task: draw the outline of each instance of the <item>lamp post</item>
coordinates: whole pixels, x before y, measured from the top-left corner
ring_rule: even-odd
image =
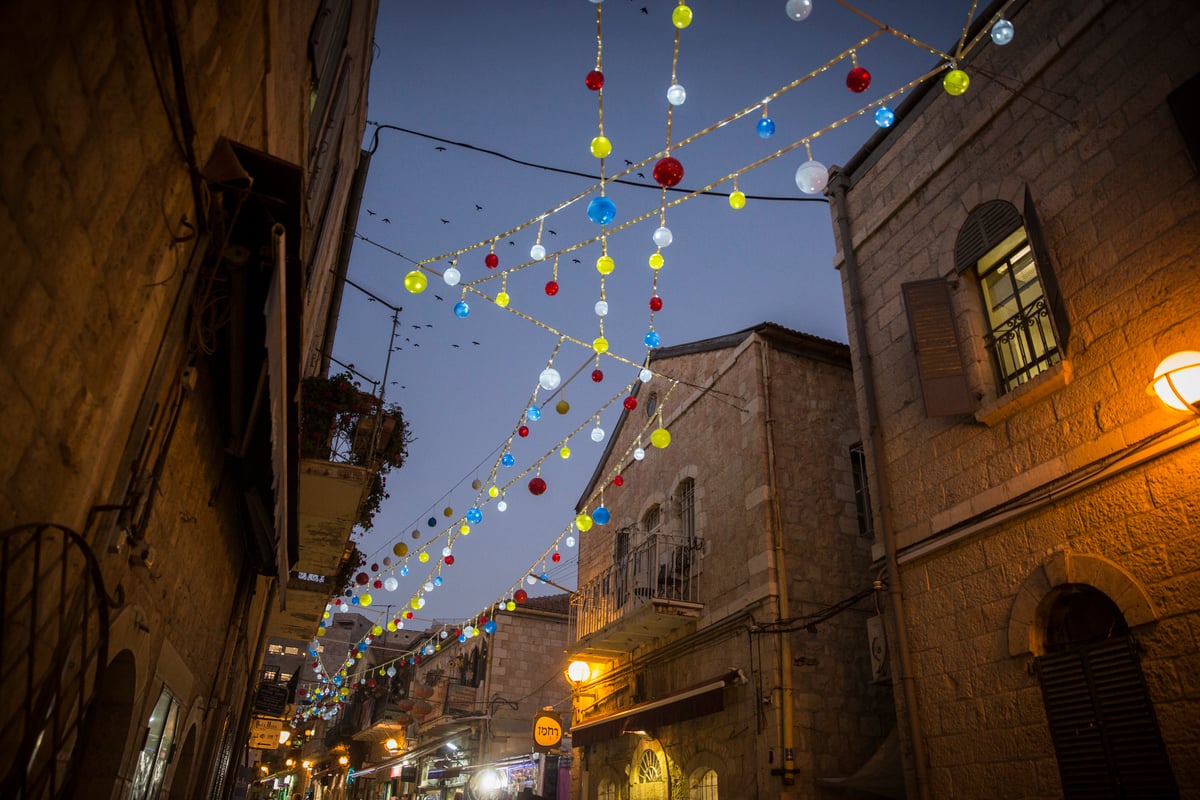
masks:
[[[1200,351],[1181,351],[1170,355],[1161,361],[1156,368],[1149,390],[1156,394],[1165,405],[1174,410],[1200,414]]]

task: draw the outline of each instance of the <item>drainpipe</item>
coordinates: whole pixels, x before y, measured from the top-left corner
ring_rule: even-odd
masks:
[[[766,467],[769,493],[768,536],[774,555],[778,589],[778,620],[789,618],[790,610],[783,533],[776,477],[776,465],[770,395],[769,351],[765,339],[759,339],[761,361]],[[785,633],[779,637],[779,649],[781,684],[781,745],[783,749],[782,781],[784,786],[795,785],[793,672],[790,635]]]
[[[830,180],[828,191],[835,204],[837,229],[843,252],[845,281],[849,293],[851,332],[857,346],[875,481],[880,493],[879,524],[882,534],[888,578],[887,591],[895,618],[896,647],[900,672],[899,676],[909,730],[918,795],[923,800],[930,800],[923,731],[921,723],[908,639],[895,533],[890,521],[889,507],[891,494],[883,457],[883,439],[879,423],[878,400],[875,390],[871,356],[867,344],[865,326],[862,315],[862,297],[856,256],[853,246],[845,197],[850,184],[848,176],[838,170]]]

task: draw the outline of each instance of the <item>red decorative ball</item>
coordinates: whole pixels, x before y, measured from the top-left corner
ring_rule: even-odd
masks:
[[[414,615],[412,611],[406,611],[404,615],[406,619],[412,619]]]
[[[554,296],[558,293],[559,289],[559,285],[556,281],[552,280],[547,282],[545,286],[545,291],[546,295],[550,296]]]
[[[591,70],[585,77],[585,84],[587,88],[593,91],[598,91],[604,86],[604,74],[599,70]]]
[[[649,307],[652,311],[656,312],[661,310],[663,306],[663,302],[660,296],[654,295],[649,301]]]
[[[455,563],[455,559],[453,555],[448,555],[443,558],[445,564],[449,565],[453,565]]]
[[[630,396],[625,398],[623,402],[624,408],[631,411],[636,409],[638,403],[636,397]]]
[[[528,598],[528,595],[526,591],[522,589],[519,589],[514,593],[513,598],[516,603],[521,604],[525,603]]]
[[[554,552],[551,557],[552,562],[557,563],[561,561],[561,556],[558,552]]]
[[[615,486],[619,487],[623,486],[624,482],[623,476],[619,474],[614,477],[613,482]]]
[[[378,563],[372,563],[370,568],[372,572],[378,572],[380,568]]]
[[[598,369],[592,371],[591,377],[593,381],[598,383],[602,381],[604,377],[602,370]]]
[[[523,425],[518,428],[518,435],[523,438],[528,436],[529,432],[529,428]]]
[[[495,269],[498,265],[499,261],[498,256],[494,253],[489,253],[485,258],[485,265],[490,269]]]
[[[529,481],[528,486],[530,493],[536,496],[543,494],[546,490],[547,486],[545,481],[539,477],[535,477]]]
[[[672,187],[678,184],[682,179],[685,172],[682,165],[677,159],[668,156],[661,159],[656,163],[653,169],[653,177],[658,184],[663,187]]]
[[[369,575],[365,572],[359,572],[355,578],[356,582],[360,585],[365,585],[370,581]]]
[[[381,589],[383,586],[383,581],[377,578],[372,584],[375,589]]]
[[[865,68],[859,67],[853,67],[846,76],[846,85],[849,90],[856,93],[860,93],[869,88],[871,81],[871,75]]]

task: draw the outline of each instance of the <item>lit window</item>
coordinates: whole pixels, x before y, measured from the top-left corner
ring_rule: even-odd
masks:
[[[640,759],[637,772],[639,783],[644,783],[659,782],[664,780],[660,761],[656,753],[652,750],[645,750]]]
[[[144,744],[138,756],[127,800],[148,800],[157,796],[162,785],[170,758],[173,754],[179,703],[164,686],[152,711],[146,727]]]
[[[282,654],[283,650],[282,646],[278,644],[269,644],[267,650],[268,654],[277,655]]]
[[[283,648],[283,654],[288,655],[299,655],[299,649],[294,646],[287,646]]]

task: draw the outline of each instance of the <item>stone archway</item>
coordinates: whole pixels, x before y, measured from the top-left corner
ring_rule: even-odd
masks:
[[[629,800],[668,800],[671,796],[670,766],[660,743],[656,740],[645,740],[634,751],[629,770]]]
[[[127,649],[119,652],[107,665],[102,683],[96,695],[90,712],[92,721],[86,740],[81,742],[82,750],[75,784],[77,797],[93,800],[112,797],[115,785],[119,782],[126,744],[133,716],[137,673],[134,654]]]
[[[185,800],[191,796],[188,792],[188,784],[192,777],[192,766],[195,756],[197,725],[193,723],[189,728],[178,755],[175,759],[174,770],[168,800]]]

